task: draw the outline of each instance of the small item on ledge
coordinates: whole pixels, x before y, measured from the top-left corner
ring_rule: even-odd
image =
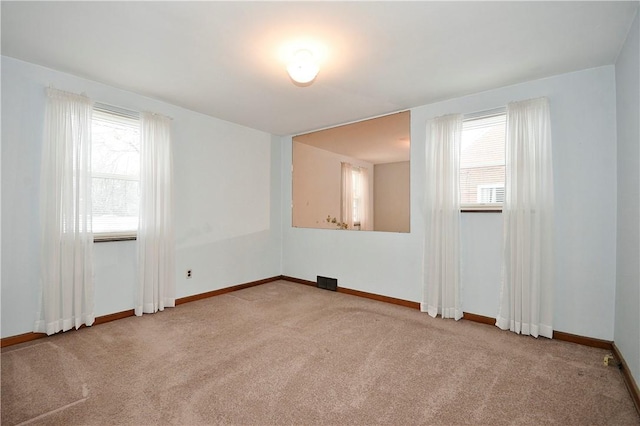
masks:
[[[329,223],[335,224],[338,228],[339,229],[348,229],[348,224],[346,223],[336,221],[338,220],[334,217],[333,219],[329,214],[326,219],[326,222]]]

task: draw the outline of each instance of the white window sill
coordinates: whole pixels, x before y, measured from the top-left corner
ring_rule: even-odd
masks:
[[[94,243],[101,242],[123,241],[136,240],[138,234],[129,232],[124,233],[106,233],[94,234]]]
[[[470,213],[501,213],[503,208],[502,204],[498,205],[494,204],[476,204],[472,205],[462,205],[460,209],[461,212]]]

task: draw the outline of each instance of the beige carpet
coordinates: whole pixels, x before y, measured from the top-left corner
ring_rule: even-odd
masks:
[[[159,424],[195,425],[200,424],[396,424],[503,424],[640,425],[640,420],[617,368],[602,366],[606,351],[563,342],[519,336],[480,323],[434,319],[415,310],[283,281],[277,281],[138,318],[133,317],[8,348],[2,350],[2,424],[127,424],[136,425]]]

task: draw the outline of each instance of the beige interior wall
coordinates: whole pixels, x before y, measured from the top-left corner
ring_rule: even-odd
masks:
[[[374,229],[377,231],[396,232],[410,232],[410,161],[400,162],[375,165],[374,190]]]
[[[303,144],[294,142],[293,146],[292,199],[292,226],[302,228],[316,228],[337,229],[336,225],[325,221],[328,215],[340,221],[341,189],[341,162],[348,162],[356,166],[368,169],[370,175],[375,175],[374,168],[370,163]]]

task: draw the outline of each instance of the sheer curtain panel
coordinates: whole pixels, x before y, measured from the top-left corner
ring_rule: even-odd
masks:
[[[507,109],[507,128],[505,201],[503,210],[504,230],[504,241],[503,276],[500,298],[500,306],[496,324],[500,328],[522,334],[552,338],[554,264],[553,259],[553,184],[551,136],[548,99],[543,98],[511,103]]]
[[[424,246],[424,284],[421,310],[435,318],[439,312],[444,318],[453,318],[457,320],[462,318],[459,283],[460,267],[460,210],[459,167],[460,145],[462,129],[462,115],[457,114],[435,118],[431,123],[430,137],[426,147],[425,239]]]
[[[41,266],[40,281],[41,289],[39,310],[34,328],[34,332],[43,332],[49,335],[83,325],[91,326],[94,321],[93,247],[91,191],[91,131],[92,101],[86,97],[48,88],[46,92],[47,101],[44,126],[41,171],[40,219],[41,231]]]
[[[135,314],[139,316],[145,313],[153,313],[175,306],[175,258],[173,216],[173,178],[172,151],[170,129],[170,118],[146,112],[141,114],[141,134],[140,155],[141,159],[140,178],[140,197],[139,224],[137,236],[139,279]]]
[[[348,229],[353,229],[354,220],[353,219],[353,166],[349,163],[343,162],[341,165],[341,172],[342,176],[341,181],[342,185],[341,198],[341,222],[347,224]]]
[[[371,216],[370,195],[369,174],[367,168],[360,168],[360,176],[361,184],[360,188],[361,192],[361,200],[360,219],[360,230],[373,230],[373,221]]]

